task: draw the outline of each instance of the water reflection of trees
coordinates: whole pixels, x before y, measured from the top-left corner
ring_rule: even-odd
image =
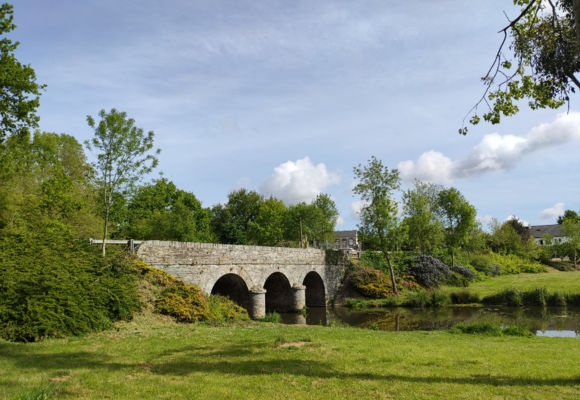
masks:
[[[410,309],[406,308],[359,310],[352,310],[344,308],[336,308],[332,311],[337,319],[350,325],[383,330],[397,331],[414,330],[442,330],[447,329],[456,324],[462,322],[486,321],[505,326],[510,325],[515,325],[523,327],[533,332],[551,330],[576,332],[579,337],[580,325],[580,308],[528,307],[518,307],[514,308],[504,307],[447,307],[436,309]]]

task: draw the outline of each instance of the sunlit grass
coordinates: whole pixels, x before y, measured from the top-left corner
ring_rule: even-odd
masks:
[[[500,292],[506,289],[511,289],[528,290],[538,288],[545,288],[551,292],[560,291],[572,293],[580,293],[580,271],[563,272],[550,268],[548,273],[526,273],[510,275],[503,275],[472,283],[466,290],[477,294],[481,297]],[[449,292],[459,291],[457,287],[443,287],[442,290]]]
[[[14,344],[0,341],[0,398],[13,398],[22,393],[33,393],[40,388],[57,388],[53,398],[224,399],[323,399],[438,398],[580,398],[580,342],[576,339],[548,338],[495,337],[437,332],[383,332],[353,328],[303,327],[251,322],[224,327],[176,324],[148,315],[128,324],[119,325],[118,330],[82,337],[27,344]]]

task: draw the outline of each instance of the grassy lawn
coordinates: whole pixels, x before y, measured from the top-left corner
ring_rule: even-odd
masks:
[[[538,288],[546,288],[551,292],[558,290],[565,292],[576,293],[580,293],[580,271],[575,271],[563,272],[550,268],[548,273],[526,273],[510,275],[503,275],[487,279],[483,281],[472,283],[466,290],[476,293],[483,297],[484,296],[497,293],[507,289],[514,288],[522,290]],[[442,290],[446,292],[452,292],[461,291],[461,288],[453,287],[443,287]]]
[[[219,399],[345,399],[488,398],[515,399],[580,398],[580,342],[576,339],[551,338],[491,337],[433,332],[386,332],[349,328],[289,326],[252,322],[228,327],[211,327],[168,323],[152,317],[139,317],[132,323],[120,325],[118,330],[88,336],[26,344],[16,344],[0,341],[0,398],[28,397],[40,389],[55,389],[52,398]]]

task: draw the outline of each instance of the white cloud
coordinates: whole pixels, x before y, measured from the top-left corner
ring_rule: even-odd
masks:
[[[416,179],[423,181],[445,184],[451,183],[452,179],[453,161],[439,152],[431,150],[422,154],[419,158],[416,163],[410,160],[399,163],[398,166],[402,178],[409,181]]]
[[[288,161],[274,168],[274,172],[264,183],[261,188],[261,193],[267,196],[272,195],[282,200],[288,204],[295,204],[299,202],[310,202],[327,187],[336,184],[341,180],[337,173],[329,172],[324,163],[314,165],[308,157],[295,161]]]
[[[339,215],[337,218],[336,222],[336,226],[340,226],[344,225],[345,222],[343,218]]]
[[[362,208],[366,206],[367,203],[365,201],[361,200],[358,200],[351,203],[351,210],[354,216],[358,218],[360,215]]]
[[[565,204],[562,202],[558,202],[560,203],[557,203],[552,207],[544,209],[540,214],[539,218],[543,220],[548,220],[553,221],[557,220],[557,218],[563,215],[565,210],[564,211]]]
[[[542,124],[532,129],[524,136],[491,134],[485,135],[482,139],[463,160],[453,161],[442,153],[432,150],[423,153],[416,162],[409,160],[398,163],[402,178],[409,181],[415,179],[436,183],[445,184],[451,183],[454,179],[463,178],[495,171],[506,171],[512,168],[523,158],[527,155],[545,148],[580,140],[580,113],[576,112],[561,114],[553,122]]]
[[[488,215],[483,215],[485,216],[479,216],[475,219],[479,222],[484,226],[488,226],[489,225],[493,222],[494,218],[492,216]]]

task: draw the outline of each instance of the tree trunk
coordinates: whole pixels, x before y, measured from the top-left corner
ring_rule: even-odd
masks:
[[[575,28],[578,47],[580,50],[580,0],[574,0],[573,3],[573,8],[575,23]]]
[[[104,230],[103,235],[102,250],[102,254],[104,258],[106,255],[106,242],[108,230],[109,208],[106,208],[105,211]]]
[[[393,291],[396,296],[398,296],[398,292],[397,288],[396,283],[393,266],[392,265],[389,253],[386,250],[385,253],[387,260],[389,268],[391,280],[392,281]]]
[[[452,247],[451,251],[452,261],[452,267],[455,267],[455,259],[454,250]]]

